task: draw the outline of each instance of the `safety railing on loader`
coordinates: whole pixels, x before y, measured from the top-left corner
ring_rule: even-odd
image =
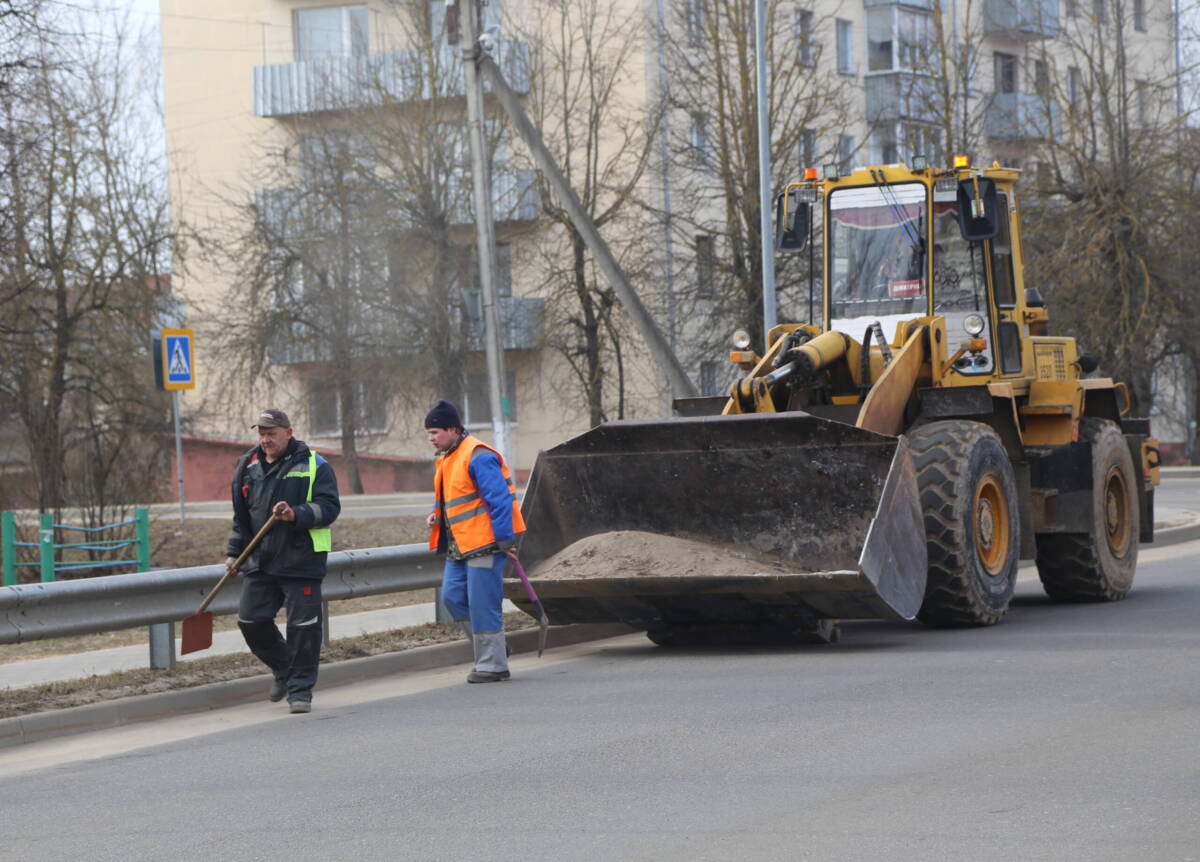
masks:
[[[197,567],[98,577],[81,580],[0,587],[0,644],[96,633],[147,625],[164,632],[173,663],[173,623],[192,614],[225,571],[221,564]],[[329,553],[322,593],[325,600],[332,601],[440,586],[443,562],[422,543]],[[217,615],[235,613],[240,590],[232,589],[220,592],[209,608]],[[168,666],[154,660],[155,648],[152,635],[152,667]]]

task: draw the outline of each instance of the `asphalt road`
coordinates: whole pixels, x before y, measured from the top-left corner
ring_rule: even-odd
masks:
[[[1200,854],[1200,541],[1143,551],[1135,590],[1124,603],[1072,606],[1049,604],[1036,581],[1024,580],[1004,623],[981,631],[935,631],[905,624],[847,623],[841,643],[822,647],[670,651],[631,636],[516,660],[511,683],[468,687],[461,667],[318,691],[312,715],[292,717],[267,702],[0,751],[1,857],[25,860],[538,860],[1129,860],[1196,860]]]

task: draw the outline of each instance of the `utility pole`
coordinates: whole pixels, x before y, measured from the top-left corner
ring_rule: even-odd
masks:
[[[769,348],[768,335],[777,322],[774,259],[774,240],[771,222],[771,153],[769,123],[768,90],[766,59],[766,41],[765,0],[756,0],[755,8],[757,76],[757,104],[758,148],[760,195],[760,225],[764,339],[764,351]]]
[[[481,50],[479,37],[481,23],[477,17],[480,5],[476,0],[458,0],[462,37],[462,52],[468,119],[468,133],[472,163],[477,241],[477,254],[482,296],[482,308],[494,445],[507,462],[512,463],[510,428],[507,412],[508,402],[504,389],[505,379],[499,317],[496,300],[496,243],[492,209],[490,173],[487,160],[483,127],[483,89],[478,67]]]

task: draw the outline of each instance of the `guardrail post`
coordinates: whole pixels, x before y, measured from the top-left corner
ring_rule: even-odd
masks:
[[[55,533],[52,513],[42,513],[39,518],[40,582],[53,582],[55,578],[55,547],[54,543]]]
[[[15,534],[15,513],[10,511],[0,512],[0,551],[3,555],[3,578],[2,582],[4,586],[12,586],[16,584],[16,557]]]
[[[149,646],[150,668],[161,670],[173,670],[176,664],[175,647],[175,622],[168,622],[149,625]]]

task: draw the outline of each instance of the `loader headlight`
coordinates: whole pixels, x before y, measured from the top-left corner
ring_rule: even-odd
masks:
[[[751,338],[748,332],[739,329],[734,332],[731,339],[732,346],[737,350],[745,350],[749,348],[751,344]]]
[[[965,332],[972,336],[978,336],[985,330],[985,322],[981,315],[975,314],[969,314],[964,320],[963,325]]]

